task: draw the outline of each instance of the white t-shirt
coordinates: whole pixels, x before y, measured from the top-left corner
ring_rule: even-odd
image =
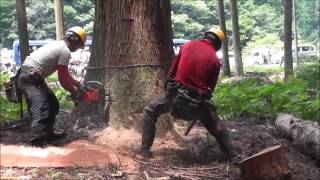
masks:
[[[28,56],[27,57],[23,64],[23,66],[31,67],[41,71],[43,73],[42,76],[44,79],[56,71],[58,65],[63,65],[68,66],[71,55],[70,51],[66,44],[63,40],[59,41],[54,41],[47,44],[41,47],[32,53]]]

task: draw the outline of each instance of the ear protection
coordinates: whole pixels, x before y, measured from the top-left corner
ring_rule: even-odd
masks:
[[[76,41],[80,39],[80,37],[75,33],[71,31],[67,31],[65,34],[65,38],[66,38],[71,41]]]
[[[205,33],[205,38],[209,40],[209,42],[210,40],[213,46],[216,50],[216,51],[220,50],[222,44],[220,40],[217,35],[216,35],[212,33]]]

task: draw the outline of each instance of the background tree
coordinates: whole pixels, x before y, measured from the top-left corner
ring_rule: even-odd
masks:
[[[15,33],[16,29],[16,15],[15,17],[16,12],[15,1],[9,0],[0,0],[0,22],[1,26],[0,33],[0,43],[2,47],[6,47],[7,48],[12,47],[12,42],[18,38],[17,33]]]
[[[21,64],[22,64],[29,53],[29,42],[27,24],[26,11],[25,4],[25,0],[16,0],[16,9],[17,15],[16,13],[18,28],[19,39],[20,49],[20,54]]]
[[[75,26],[79,26],[84,27],[90,39],[92,35],[93,25],[94,16],[95,12],[95,4],[94,6],[95,1],[89,0],[65,0],[63,1],[64,5],[63,9],[64,13],[64,24],[66,28],[69,28]]]
[[[61,40],[64,36],[63,19],[63,14],[62,10],[63,10],[62,0],[54,0],[54,6],[55,16],[56,32],[56,38],[57,40]]]
[[[103,72],[100,68],[97,72],[105,76],[105,83],[110,90],[112,99],[116,101],[112,103],[109,114],[109,125],[116,127],[132,127],[137,119],[135,115],[141,112],[146,102],[156,95],[163,91],[164,81],[164,73],[163,66],[152,66],[150,65],[166,64],[170,61],[173,55],[172,42],[172,33],[170,15],[170,0],[165,0],[161,1],[155,0],[149,0],[133,1],[125,0],[121,1],[115,0],[97,0],[94,27],[93,47],[89,65],[101,67],[105,64],[108,66]],[[93,72],[89,70],[87,78],[91,80]]]
[[[225,35],[225,38],[222,46],[223,56],[223,74],[226,76],[230,77],[231,75],[230,65],[229,61],[228,52],[228,40],[226,30],[225,20],[224,5],[224,1],[222,0],[218,0],[218,4],[219,20],[219,24],[221,28]]]
[[[214,25],[218,25],[218,20],[216,12],[216,6],[210,1],[198,0],[200,1],[191,1],[171,0],[172,8],[172,18],[174,37],[176,38],[197,39],[201,37],[203,32],[208,29]]]
[[[292,4],[292,0],[283,0],[284,16],[284,76],[285,80],[288,80],[289,76],[293,74],[293,68],[292,49]]]
[[[319,37],[320,31],[320,7],[319,0],[317,1],[307,0],[309,1],[301,0],[296,0],[296,11],[298,30],[298,35],[300,35],[301,42],[302,41],[307,42],[311,42],[315,44],[318,44],[319,49],[320,47],[320,41]]]
[[[240,41],[239,32],[238,15],[237,4],[237,0],[230,0],[231,13],[232,21],[232,30],[233,44],[235,59],[236,69],[236,73],[238,76],[242,76],[244,75],[242,62],[241,55]]]
[[[283,16],[282,1],[276,0],[238,0],[238,8],[239,30],[241,52],[243,57],[251,53],[252,48],[264,48],[270,44],[274,49],[279,50],[283,47],[284,34],[283,29]],[[172,27],[174,32],[173,36],[176,38],[192,39],[201,37],[201,32],[206,30],[214,25],[218,25],[217,4],[210,0],[184,1],[176,0],[172,0]],[[52,15],[54,12],[54,8],[53,0],[26,0],[26,6],[29,36],[30,39],[55,39],[55,21]],[[297,4],[296,10],[298,30],[298,35],[299,43],[308,43],[317,44],[320,50],[320,40],[318,36],[320,27],[320,19],[319,0],[296,0]],[[92,34],[94,10],[94,1],[88,0],[62,0],[64,5],[63,9],[64,13],[64,26],[67,28],[77,25],[83,26],[91,37]],[[1,41],[2,47],[12,48],[12,42],[18,38],[17,27],[15,16],[15,1],[9,0],[1,0],[0,7]],[[227,36],[231,37],[232,33],[232,28],[230,8],[230,1],[224,1],[225,11]],[[233,41],[229,39],[228,43],[229,49],[233,47]]]

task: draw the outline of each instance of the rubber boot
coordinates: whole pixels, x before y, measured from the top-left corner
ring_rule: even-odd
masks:
[[[216,140],[218,143],[221,149],[227,156],[229,160],[230,161],[235,163],[241,160],[241,157],[237,151],[237,150],[233,143],[232,142],[231,136],[228,130],[226,129],[219,132],[215,135]]]
[[[146,113],[144,113],[143,125],[142,140],[141,148],[140,152],[142,156],[147,157],[151,157],[152,155],[152,151],[151,153],[150,149],[154,141],[156,128],[155,125],[155,121]]]

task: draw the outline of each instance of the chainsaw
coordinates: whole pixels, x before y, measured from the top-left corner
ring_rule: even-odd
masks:
[[[84,82],[79,91],[81,92],[79,96],[78,94],[76,98],[74,95],[71,95],[71,99],[73,100],[76,105],[81,102],[83,102],[87,104],[99,103],[104,105],[107,100],[108,98],[109,100],[109,94],[111,93],[105,93],[107,92],[104,86],[101,82],[97,81],[86,81],[88,82]]]

